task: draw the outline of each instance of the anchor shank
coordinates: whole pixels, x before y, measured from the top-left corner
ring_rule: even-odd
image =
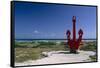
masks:
[[[76,18],[77,17],[73,16],[73,41],[76,41]]]

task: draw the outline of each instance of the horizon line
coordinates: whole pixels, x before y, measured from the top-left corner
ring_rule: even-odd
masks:
[[[56,39],[50,38],[46,39],[48,38],[44,39],[43,38],[39,39],[14,39],[17,40],[67,40],[69,39],[64,39],[60,38]],[[97,38],[86,38],[88,39],[84,38],[81,40],[97,40]]]

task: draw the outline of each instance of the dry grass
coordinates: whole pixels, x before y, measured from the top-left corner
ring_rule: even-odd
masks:
[[[42,52],[56,51],[62,50],[66,50],[64,46],[61,45],[60,47],[51,47],[53,48],[44,47],[30,48],[15,48],[15,61],[18,62],[23,62],[29,60],[34,60],[38,59],[43,58],[42,54],[41,56]]]

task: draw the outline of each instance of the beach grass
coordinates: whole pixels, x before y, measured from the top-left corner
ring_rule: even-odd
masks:
[[[42,54],[41,56],[42,52],[58,51],[61,50],[65,51],[63,50],[68,50],[68,48],[65,48],[65,45],[60,45],[62,44],[57,45],[53,42],[46,43],[42,42],[39,42],[39,44],[31,42],[30,43],[28,42],[23,42],[25,43],[21,42],[16,42],[15,47],[15,61],[18,62],[23,62],[29,60],[34,60],[39,59],[44,57]]]

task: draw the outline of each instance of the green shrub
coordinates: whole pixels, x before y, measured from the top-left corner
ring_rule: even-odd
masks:
[[[97,61],[97,59],[96,55],[92,55],[94,56],[89,56],[91,59],[91,61]]]
[[[80,49],[82,50],[89,51],[96,51],[96,45],[94,44],[88,44],[84,46]]]

